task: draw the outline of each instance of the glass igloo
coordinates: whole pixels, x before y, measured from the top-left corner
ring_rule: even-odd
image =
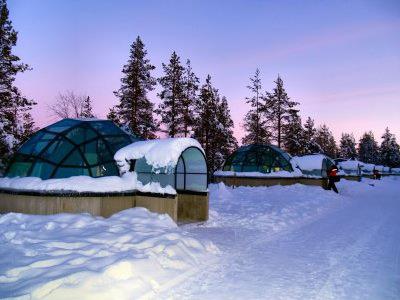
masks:
[[[237,149],[226,161],[223,167],[223,171],[244,172],[255,172],[268,173],[282,171],[288,171],[290,172],[294,171],[290,162],[291,156],[276,146],[263,144],[253,144],[251,145],[243,146]]]
[[[6,170],[5,177],[14,177],[18,176],[25,177],[30,176],[44,179],[57,178],[64,178],[73,176],[84,175],[96,177],[119,175],[119,170],[113,159],[115,152],[121,148],[140,139],[128,134],[115,125],[112,121],[106,120],[64,119],[38,131],[26,142],[22,145]]]

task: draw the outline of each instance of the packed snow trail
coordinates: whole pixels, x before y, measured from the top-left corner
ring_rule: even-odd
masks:
[[[313,187],[298,186],[263,188],[240,188],[232,190],[221,185],[211,187],[211,207],[214,211],[211,220],[202,226],[187,226],[187,230],[195,234],[197,238],[211,240],[222,252],[222,257],[219,263],[166,294],[164,298],[205,299],[400,299],[400,178],[386,178],[372,186],[368,185],[373,181],[356,182],[342,181],[339,185],[340,195]]]

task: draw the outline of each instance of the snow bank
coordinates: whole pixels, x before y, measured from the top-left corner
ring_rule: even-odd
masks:
[[[292,159],[301,170],[313,171],[314,170],[322,170],[323,160],[327,158],[324,155],[320,154],[313,154],[315,155],[310,155],[300,156],[302,157],[296,156],[292,158]]]
[[[221,171],[221,170],[214,172],[215,177],[216,176],[228,176],[249,177],[282,177],[286,178],[295,177],[299,177],[303,176],[302,172],[298,169],[297,168],[292,172],[284,171],[280,171],[268,173],[254,172],[243,172],[225,171]]]
[[[121,172],[123,173],[129,171],[129,161],[138,159],[144,157],[147,163],[155,168],[166,168],[171,166],[174,167],[177,163],[182,152],[189,147],[193,146],[199,148],[204,152],[201,146],[197,140],[190,138],[167,138],[165,139],[161,139],[141,141],[136,142],[122,148],[115,153],[114,158],[117,162]]]
[[[211,242],[200,242],[178,228],[169,216],[154,214],[143,208],[133,208],[116,214],[107,219],[86,214],[64,214],[44,216],[36,216],[11,213],[0,217],[0,253],[2,258],[0,264],[0,298],[47,299],[134,299],[152,296],[180,282],[200,269],[202,265],[215,261],[218,250]]]
[[[146,192],[164,194],[176,194],[176,190],[169,185],[163,187],[157,182],[152,182],[144,185],[139,181],[137,179],[137,174],[133,172],[124,174],[120,177],[116,176],[111,176],[95,178],[87,176],[75,176],[67,178],[57,179],[51,179],[43,180],[37,177],[26,177],[0,178],[0,188],[24,191],[41,191],[76,192],[124,192],[137,190],[142,192]]]

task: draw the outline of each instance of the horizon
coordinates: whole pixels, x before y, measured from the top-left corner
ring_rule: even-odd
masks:
[[[161,63],[168,61],[172,51],[176,51],[182,62],[190,58],[195,73],[203,84],[207,74],[211,74],[213,84],[228,101],[235,127],[234,132],[239,144],[243,135],[242,120],[249,107],[244,101],[249,94],[246,88],[257,67],[261,72],[263,91],[270,91],[278,74],[283,78],[286,90],[290,98],[300,103],[300,113],[303,123],[308,116],[315,120],[316,127],[325,123],[334,134],[337,144],[342,133],[353,133],[357,143],[364,132],[371,130],[379,143],[386,126],[400,139],[400,121],[398,117],[400,100],[400,35],[400,3],[395,1],[354,1],[350,3],[335,1],[327,5],[321,2],[288,3],[284,5],[257,1],[246,2],[242,1],[200,2],[150,1],[145,4],[138,2],[119,1],[117,6],[107,2],[98,3],[92,0],[82,2],[32,1],[10,0],[8,5],[13,26],[19,33],[15,53],[34,69],[17,77],[17,85],[24,95],[39,103],[31,111],[37,126],[44,127],[55,121],[45,107],[54,101],[58,93],[70,90],[78,94],[87,94],[92,98],[96,117],[104,118],[111,107],[118,102],[112,91],[119,89],[122,67],[128,59],[130,46],[136,37],[140,36],[144,43],[151,63],[156,66],[153,77],[161,76]],[[156,94],[160,86],[148,96],[157,105],[160,101]]]

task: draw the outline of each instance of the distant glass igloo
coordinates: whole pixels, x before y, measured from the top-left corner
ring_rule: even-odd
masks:
[[[268,173],[282,171],[292,172],[293,170],[292,166],[290,162],[291,158],[289,154],[277,147],[272,145],[258,144],[253,144],[251,145],[243,146],[236,150],[226,161],[223,167],[222,171],[245,172],[255,172]]]
[[[55,178],[64,178],[73,176],[84,175],[96,177],[119,175],[119,170],[113,158],[116,151],[125,146],[140,139],[128,134],[115,125],[112,121],[106,120],[64,119],[38,131],[27,141],[20,148],[6,171],[5,177],[14,177],[18,176],[25,177],[30,176],[44,179]]]

